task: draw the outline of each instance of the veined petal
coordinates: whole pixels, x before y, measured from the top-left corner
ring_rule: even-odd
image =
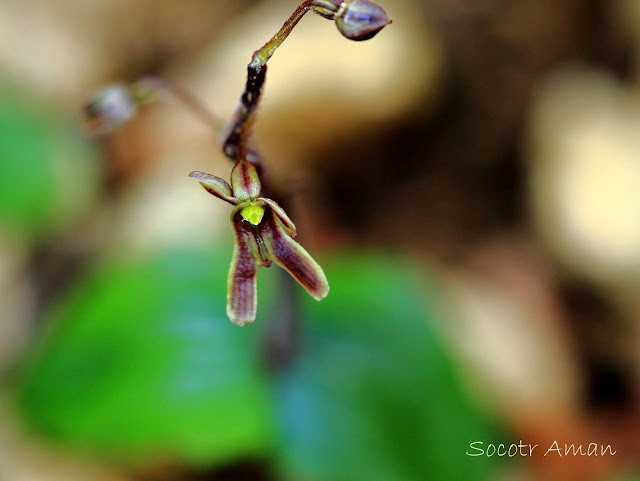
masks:
[[[201,185],[211,194],[234,205],[238,203],[233,195],[231,187],[226,181],[218,177],[205,173],[197,171],[189,173],[189,177],[199,180]]]
[[[275,212],[271,211],[266,215],[260,225],[261,236],[271,259],[286,270],[307,290],[309,294],[317,300],[323,299],[329,292],[329,285],[323,270],[307,252],[303,247],[291,238],[282,222]]]
[[[261,183],[255,166],[246,160],[241,160],[235,164],[231,174],[231,183],[234,196],[241,202],[255,199],[260,195],[261,189]]]
[[[295,237],[296,233],[296,227],[295,225],[288,216],[282,207],[279,206],[276,202],[271,199],[261,197],[256,200],[260,201],[272,209],[275,214],[279,217],[288,233],[291,237]]]
[[[230,219],[235,235],[235,244],[227,282],[227,314],[231,321],[240,326],[251,323],[255,320],[257,303],[256,277],[258,268],[262,265],[258,243],[253,229],[250,224],[243,222],[238,209],[234,209]]]

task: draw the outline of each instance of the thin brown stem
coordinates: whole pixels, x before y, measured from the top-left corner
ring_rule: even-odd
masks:
[[[223,121],[212,113],[200,99],[187,89],[176,83],[162,77],[154,76],[147,76],[139,79],[133,85],[133,89],[138,101],[142,103],[156,95],[161,94],[169,94],[181,103],[193,115],[213,132],[217,134],[223,127]]]
[[[249,138],[266,78],[267,63],[276,51],[288,37],[295,27],[307,12],[311,10],[326,18],[332,18],[339,9],[343,2],[342,0],[306,0],[298,6],[290,17],[273,37],[259,49],[254,52],[248,67],[247,83],[239,105],[236,111],[227,137],[224,144],[223,150],[226,156],[235,162],[247,159],[259,165],[259,156],[248,148]]]
[[[266,43],[259,49],[254,52],[251,63],[255,69],[260,70],[261,67],[265,65],[275,52],[280,45],[285,41],[295,27],[307,12],[314,0],[307,0],[300,4],[287,21],[283,25],[279,31]]]

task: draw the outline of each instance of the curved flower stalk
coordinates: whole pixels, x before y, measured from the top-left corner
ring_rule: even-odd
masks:
[[[294,12],[272,39],[254,53],[248,67],[247,83],[229,128],[229,133],[223,145],[223,153],[236,163],[232,173],[232,187],[218,177],[193,171],[190,176],[198,179],[210,193],[237,206],[231,214],[231,221],[235,234],[235,248],[228,279],[227,312],[231,320],[237,324],[242,325],[255,321],[257,299],[255,279],[259,266],[269,266],[272,261],[284,268],[317,300],[323,299],[329,292],[329,285],[321,268],[293,238],[296,232],[295,227],[286,214],[274,201],[260,196],[261,186],[256,166],[261,167],[259,154],[247,147],[266,77],[267,62],[306,13],[310,10],[335,23],[340,33],[348,39],[358,41],[370,39],[391,22],[383,8],[369,0],[305,0]]]
[[[235,236],[235,245],[228,277],[227,294],[227,315],[236,324],[241,326],[255,321],[257,301],[256,276],[260,266],[269,267],[273,261],[286,270],[317,300],[323,299],[329,293],[329,286],[324,272],[303,247],[293,240],[296,234],[296,227],[282,208],[273,200],[260,196],[262,188],[256,169],[253,164],[244,160],[237,162],[232,171],[230,185],[224,180],[213,175],[200,172],[191,172],[190,177],[197,179],[209,193],[235,206],[230,217],[231,223]]]
[[[295,240],[296,227],[281,207],[273,200],[261,196],[262,186],[259,175],[262,166],[257,152],[248,148],[251,130],[266,78],[267,63],[305,14],[310,11],[335,22],[338,31],[347,39],[358,41],[371,39],[391,21],[383,8],[370,0],[304,0],[278,32],[262,47],[254,52],[248,67],[247,83],[231,122],[223,147],[224,154],[235,163],[231,177],[231,185],[221,178],[201,172],[192,172],[189,177],[196,178],[209,193],[233,205],[231,222],[235,237],[235,246],[228,278],[227,314],[235,324],[244,325],[255,321],[257,300],[256,277],[259,266],[269,267],[273,261],[290,273],[315,299],[320,300],[328,295],[329,286],[323,270]],[[93,134],[109,133],[130,120],[142,106],[152,102],[164,94],[170,94],[179,100],[196,116],[216,132],[220,123],[191,93],[164,79],[157,77],[144,77],[129,85],[111,85],[98,91],[85,109],[89,131]]]
[[[267,63],[276,51],[288,37],[295,27],[307,12],[311,11],[327,19],[334,21],[340,33],[349,40],[360,41],[371,39],[387,25],[392,22],[383,8],[370,0],[306,0],[299,6],[276,34],[264,45],[253,53],[252,59],[248,66],[248,71],[246,87],[229,128],[229,132],[223,147],[224,154],[232,160],[247,158],[259,162],[259,156],[253,151],[247,150],[247,142],[254,119],[254,115],[260,100],[266,77]]]
[[[173,97],[183,104],[197,118],[217,133],[222,125],[222,121],[211,114],[195,96],[188,90],[164,78],[156,76],[144,76],[129,84],[112,84],[104,87],[95,92],[90,100],[84,107],[84,113],[87,131],[90,135],[99,136],[112,133],[133,118],[138,112],[141,107],[151,104],[161,98]]]

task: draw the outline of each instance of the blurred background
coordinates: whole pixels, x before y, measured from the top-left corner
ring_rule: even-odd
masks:
[[[90,139],[83,130],[82,107],[98,87],[160,74],[193,92],[219,119],[229,118],[243,89],[250,54],[272,36],[297,5],[296,0],[55,0],[3,0],[0,4],[0,481],[320,481],[575,480],[634,481],[640,477],[640,0],[381,0],[394,22],[371,41],[356,44],[341,37],[331,23],[310,13],[272,59],[255,135],[272,182],[282,191],[302,243],[323,266],[331,285],[330,297],[317,304],[275,267],[260,271],[258,321],[238,329],[225,316],[225,283],[232,247],[227,205],[208,195],[187,174],[195,169],[228,178],[232,165],[220,154],[221,132],[212,132],[173,98],[144,109],[113,135]],[[540,445],[533,457],[466,456],[473,442]],[[611,445],[616,456],[543,456],[553,443]]]

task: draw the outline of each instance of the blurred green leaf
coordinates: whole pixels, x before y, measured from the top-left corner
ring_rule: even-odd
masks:
[[[331,294],[322,303],[308,302],[304,305],[304,353],[281,381],[278,401],[284,432],[278,465],[288,479],[302,479],[310,481],[434,481],[457,480],[471,481],[485,479],[494,465],[492,460],[465,456],[470,443],[479,440],[490,441],[497,438],[491,420],[472,405],[460,386],[459,376],[434,328],[434,317],[438,315],[434,296],[423,282],[396,261],[375,256],[352,255],[323,264],[331,284]]]
[[[216,462],[242,456],[262,455],[271,445],[271,404],[257,358],[255,330],[235,327],[225,315],[225,287],[229,258],[200,254],[176,254],[151,261],[108,264],[81,279],[47,322],[54,326],[36,351],[26,375],[19,399],[28,419],[41,430],[65,442],[99,451],[104,454],[138,461],[154,457],[189,462]]]
[[[613,478],[609,478],[608,477],[609,481],[640,481],[640,474],[629,474],[625,476],[614,476]]]
[[[99,180],[97,159],[79,133],[65,127],[64,119],[54,117],[40,107],[35,107],[17,94],[11,94],[0,90],[0,229],[20,236],[33,237],[44,236],[63,228],[88,209],[96,193]]]
[[[471,441],[491,442],[497,438],[490,417],[474,407],[460,386],[458,373],[434,328],[434,317],[438,315],[433,295],[420,279],[392,259],[362,255],[346,255],[324,265],[332,285],[331,295],[322,303],[303,303],[303,342],[298,359],[277,376],[274,392],[269,390],[260,368],[260,338],[270,326],[268,316],[278,300],[272,296],[274,269],[261,273],[259,324],[246,328],[235,327],[225,316],[224,284],[229,260],[226,252],[221,258],[213,255],[173,255],[151,262],[110,264],[87,276],[69,293],[50,320],[54,327],[33,355],[19,399],[32,424],[62,440],[139,461],[159,456],[183,462],[228,462],[235,458],[274,454],[277,470],[286,478],[313,481],[430,481],[487,479],[497,460],[465,456]],[[273,425],[280,423],[280,441],[274,445]]]

